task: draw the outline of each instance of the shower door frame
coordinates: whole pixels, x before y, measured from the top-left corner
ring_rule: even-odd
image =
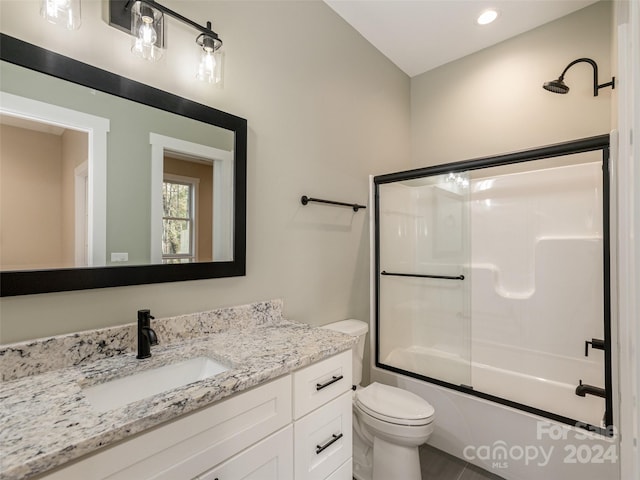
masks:
[[[375,367],[404,375],[534,414],[609,437],[614,437],[613,416],[611,305],[610,208],[610,136],[605,134],[512,153],[474,159],[376,176],[373,179],[374,185],[375,271],[375,329],[376,333],[375,350]],[[605,392],[605,428],[589,424],[551,412],[476,390],[471,386],[455,384],[381,363],[380,358],[380,280],[381,276],[380,263],[380,218],[379,185],[444,174],[483,169],[594,151],[602,150],[602,194],[603,262],[603,300]]]

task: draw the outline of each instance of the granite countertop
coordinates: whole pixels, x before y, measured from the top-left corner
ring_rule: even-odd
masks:
[[[336,332],[286,320],[281,317],[281,301],[273,301],[156,321],[152,324],[162,344],[152,347],[152,358],[139,361],[131,344],[135,325],[51,338],[28,343],[3,346],[0,350],[3,379],[0,389],[0,480],[25,479],[44,472],[118,441],[242,391],[351,348],[357,339]],[[198,356],[208,356],[230,367],[226,372],[104,413],[98,412],[83,395],[83,387]],[[43,359],[52,357],[51,349],[65,348],[54,361],[44,363]],[[199,327],[185,336],[184,326]],[[50,363],[56,368],[46,368]]]

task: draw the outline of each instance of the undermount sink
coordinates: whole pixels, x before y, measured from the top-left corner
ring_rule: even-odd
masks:
[[[83,393],[94,408],[101,412],[106,412],[163,392],[214,376],[227,370],[230,368],[208,357],[197,357],[191,359],[148,370],[128,376],[119,378],[88,387],[83,388]]]

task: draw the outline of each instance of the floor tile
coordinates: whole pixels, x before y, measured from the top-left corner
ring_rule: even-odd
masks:
[[[466,468],[458,480],[503,480],[502,478],[490,472],[484,470],[478,467],[471,464],[467,464]]]
[[[420,449],[420,460],[422,472],[422,480],[503,480],[501,477],[468,463],[463,460],[427,445],[423,445]]]
[[[420,460],[423,480],[458,480],[465,468],[466,462],[448,454],[427,445],[423,445],[420,449]]]

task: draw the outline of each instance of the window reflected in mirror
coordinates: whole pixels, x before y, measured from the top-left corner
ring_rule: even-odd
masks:
[[[163,172],[163,263],[212,262],[213,242],[213,165],[212,160],[179,158],[180,156],[174,153],[165,154]]]
[[[197,179],[186,178],[182,179],[165,176],[163,187],[163,218],[162,255],[163,263],[188,263],[196,261],[195,246],[195,220],[196,210],[195,201],[197,185]]]

